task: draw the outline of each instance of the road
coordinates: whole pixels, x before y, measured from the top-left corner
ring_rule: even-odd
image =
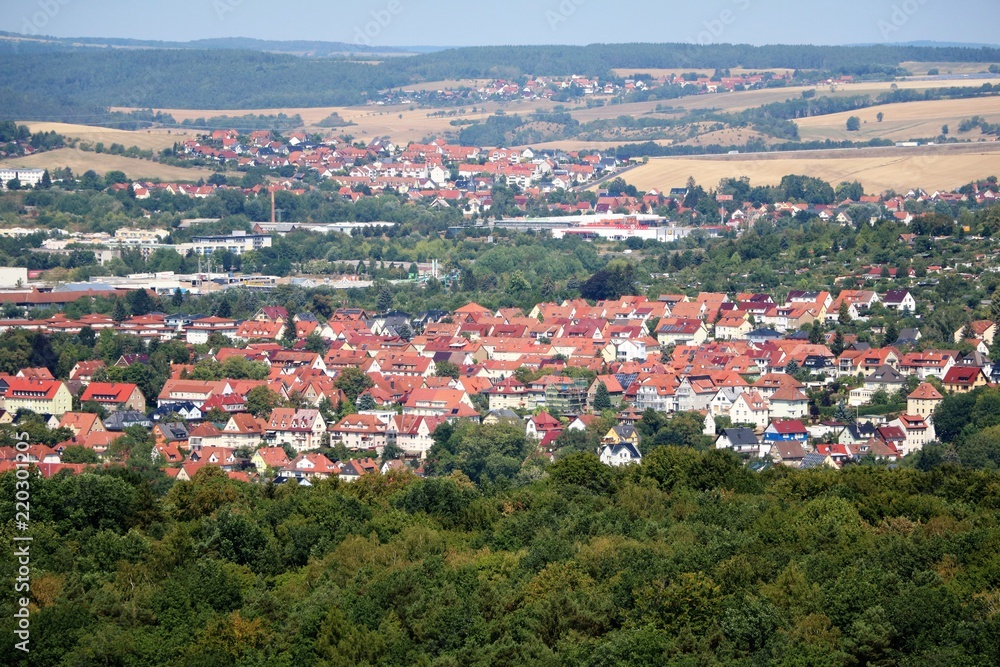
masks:
[[[581,192],[595,188],[608,181],[621,176],[626,173],[642,165],[639,164],[630,164],[630,165],[600,178],[595,181],[590,181],[580,185],[575,186],[570,190],[576,192]]]

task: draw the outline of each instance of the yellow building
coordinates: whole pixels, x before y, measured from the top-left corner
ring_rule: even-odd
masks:
[[[6,381],[7,387],[4,393],[4,408],[11,413],[15,413],[21,410],[29,410],[39,414],[46,414],[60,416],[72,410],[72,396],[67,387],[63,382],[56,380],[42,380],[23,378],[12,378]]]
[[[928,383],[923,383],[907,397],[907,413],[913,415],[919,415],[925,419],[932,416],[937,406],[943,399],[942,394],[932,385]]]
[[[617,425],[610,430],[602,440],[602,444],[607,445],[615,445],[630,444],[637,447],[640,443],[640,435],[632,425]]]

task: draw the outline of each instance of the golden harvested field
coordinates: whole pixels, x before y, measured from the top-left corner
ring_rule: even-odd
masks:
[[[674,75],[679,75],[692,72],[709,77],[714,74],[715,70],[710,68],[685,68],[615,68],[612,71],[615,76],[622,77],[630,77],[637,74],[644,74],[657,78]],[[730,73],[734,76],[739,76],[745,74],[752,74],[765,71],[772,72],[779,75],[789,73],[793,73],[794,69],[786,68],[752,69],[744,68],[731,68]]]
[[[681,110],[714,109],[724,112],[736,112],[766,104],[800,98],[804,90],[815,90],[818,96],[840,97],[867,94],[875,95],[890,90],[891,83],[866,83],[836,86],[832,93],[829,87],[801,86],[759,90],[734,93],[728,92],[704,94],[672,99],[571,110],[571,115],[582,123],[595,120],[615,118],[622,115],[637,116],[655,112],[657,106]],[[924,89],[964,84],[957,81],[950,81],[941,85],[937,82],[924,82],[921,86],[914,82],[900,82],[897,87]],[[977,80],[976,85],[986,82]]]
[[[768,137],[752,130],[742,128],[708,132],[694,138],[679,142],[669,139],[663,139],[653,140],[653,143],[665,146],[676,145],[694,145],[698,146],[715,144],[724,145],[741,145],[754,138],[759,138],[767,141]],[[621,146],[624,141],[587,141],[571,139],[538,143],[534,143],[529,146],[517,146],[513,148],[531,148],[535,150],[563,150],[568,151],[591,150],[605,150]],[[646,143],[648,140],[628,140],[623,143]]]
[[[598,120],[614,119],[623,116],[631,116],[635,117],[655,113],[658,105],[664,107],[671,106],[675,100],[667,100],[609,105],[587,108],[574,109],[567,106],[572,117],[582,123],[586,123]],[[661,116],[672,115],[660,113]]]
[[[25,157],[0,161],[0,165],[28,168],[45,168],[49,169],[69,167],[77,176],[91,169],[102,175],[109,171],[120,170],[133,179],[156,179],[164,181],[197,181],[202,178],[207,178],[214,172],[201,168],[184,168],[161,164],[145,160],[114,155],[85,152],[78,149],[62,148]]]
[[[690,176],[705,187],[714,187],[722,178],[747,176],[754,185],[775,185],[784,175],[797,174],[813,176],[836,184],[846,180],[859,180],[869,194],[891,189],[900,190],[919,187],[929,190],[956,188],[974,179],[1000,174],[1000,142],[970,146],[918,148],[895,148],[798,153],[703,157],[693,158],[656,158],[626,174],[626,180],[641,190],[681,187]]]
[[[900,89],[914,89],[921,90],[954,87],[978,87],[985,83],[996,85],[1000,82],[1000,76],[993,75],[987,78],[972,78],[957,76],[952,78],[929,80],[923,80],[919,78],[909,79],[901,79],[893,83]],[[884,92],[891,89],[893,82],[862,82],[858,83],[848,84],[841,87],[842,89],[868,93]]]
[[[407,105],[385,106],[369,105],[358,107],[279,108],[247,110],[206,110],[156,109],[174,117],[176,121],[226,115],[235,116],[250,114],[275,115],[281,113],[301,116],[307,130],[323,133],[349,134],[357,140],[366,140],[387,135],[396,143],[404,143],[461,131],[462,127],[451,125],[451,121],[460,119],[482,121],[501,109],[506,113],[526,115],[539,110],[550,110],[557,105],[546,101],[518,101],[504,104],[492,103],[476,104],[477,113],[471,113],[467,108],[466,113],[446,116],[427,116],[438,110],[430,109],[412,109]],[[569,113],[582,123],[602,119],[612,119],[624,115],[641,115],[654,112],[658,102],[646,102],[573,110]],[[321,128],[317,124],[334,112],[345,120],[356,124],[334,128]]]
[[[692,139],[680,142],[681,145],[687,145],[706,146],[714,144],[723,146],[736,145],[743,145],[752,140],[757,139],[766,142],[773,141],[773,138],[750,129],[744,128],[733,128],[729,129],[705,132]]]
[[[601,151],[617,147],[622,145],[622,141],[594,141],[572,140],[558,140],[548,142],[536,143],[529,146],[534,150],[557,150],[570,151],[593,150]],[[668,140],[657,140],[653,142],[660,145],[671,145],[675,142]]]
[[[837,85],[832,93],[829,86],[776,88],[738,93],[728,93],[708,94],[663,101],[662,104],[687,109],[707,109],[714,108],[723,111],[738,111],[775,102],[781,102],[791,98],[800,98],[803,91],[815,89],[817,96],[841,97],[867,94],[874,96],[891,90],[892,84],[887,82],[867,82],[854,84]],[[995,85],[1000,83],[1000,77],[993,79],[956,79],[937,81],[901,81],[896,83],[897,88],[923,90],[937,88],[959,86],[978,86],[988,82]]]
[[[922,62],[908,61],[900,63],[900,67],[907,70],[916,76],[925,76],[930,69],[934,68],[938,69],[941,75],[956,74],[954,75],[969,74],[988,73],[989,63],[961,62]]]
[[[735,112],[767,104],[801,97],[803,91],[815,89],[817,96],[837,97],[868,94],[873,95],[890,91],[892,84],[887,82],[866,83],[838,85],[832,93],[829,86],[806,86],[777,88],[733,93],[729,92],[691,96],[675,99],[598,107],[570,111],[573,116],[582,123],[599,119],[615,118],[622,115],[636,116],[654,112],[657,106],[688,110],[699,109],[717,109],[724,112]],[[934,88],[958,86],[978,86],[988,82],[1000,85],[1000,76],[995,79],[980,79],[972,80],[958,79],[942,81],[901,81],[896,84],[898,88],[924,90]]]
[[[123,144],[127,148],[135,146],[143,150],[159,151],[165,148],[172,147],[175,142],[196,136],[196,133],[179,130],[173,130],[169,131],[161,129],[134,131],[127,131],[84,125],[50,122],[20,121],[30,128],[31,132],[43,132],[54,131],[65,136],[92,143],[103,142],[107,147],[114,143]]]
[[[675,99],[599,107],[571,112],[574,117],[583,122],[600,118],[612,118],[622,115],[638,115],[654,111],[657,105],[687,110],[700,109],[717,109],[724,112],[735,112],[767,104],[801,97],[803,91],[815,89],[817,96],[837,97],[868,94],[874,96],[891,90],[892,82],[864,82],[862,83],[836,85],[832,91],[830,86],[801,86],[767,89],[734,93],[727,92],[692,96]],[[901,80],[895,83],[898,88],[923,90],[936,88],[960,86],[979,86],[985,83],[1000,84],[1000,76],[987,79],[973,79],[957,78],[931,81]]]
[[[490,83],[492,82],[488,80],[444,80],[440,81],[425,82],[410,84],[400,88],[405,91],[437,91],[447,89],[455,89],[461,87],[476,87]]]
[[[851,139],[857,141],[879,138],[898,141],[939,136],[943,125],[949,125],[950,135],[965,139],[977,139],[982,137],[980,130],[959,134],[958,127],[961,120],[980,115],[992,123],[1000,122],[1000,97],[972,99],[924,101],[877,106],[861,110],[813,117],[797,120],[800,135],[803,140],[840,140]],[[849,133],[846,128],[847,119],[852,116],[858,116],[862,120],[861,130]],[[883,122],[879,123],[876,116],[880,112],[884,114]]]
[[[281,113],[291,116],[299,113],[307,130],[325,133],[349,134],[359,140],[388,135],[396,142],[418,141],[426,137],[461,130],[449,123],[454,119],[483,120],[500,107],[495,104],[478,104],[477,113],[442,117],[427,117],[436,110],[428,109],[410,109],[407,105],[389,106],[286,108],[246,110],[203,110],[157,109],[173,116],[178,123],[188,119],[207,118],[217,116],[239,116],[249,114],[275,115]],[[316,125],[335,111],[345,120],[356,124],[337,128],[322,128]]]
[[[173,116],[178,123],[190,119],[251,114],[274,115],[281,113],[301,116],[306,126],[312,128],[332,113],[337,112],[343,119],[358,124],[342,130],[359,138],[389,134],[397,141],[407,140],[416,134],[415,139],[420,139],[428,133],[438,133],[456,130],[449,122],[454,119],[481,120],[501,108],[507,113],[530,113],[538,109],[551,109],[556,104],[543,101],[520,101],[501,105],[494,103],[476,104],[477,112],[458,116],[427,118],[432,109],[410,109],[408,105],[386,106],[288,108],[276,108],[245,110],[225,109],[215,110],[155,109]],[[657,105],[670,106],[684,109],[703,108],[717,108],[721,110],[739,110],[800,96],[805,87],[798,87],[736,93],[708,94],[672,100],[645,102],[576,109],[569,112],[582,123],[626,115],[636,116],[655,112]],[[841,87],[840,92],[851,87]]]
[[[289,108],[255,109],[251,110],[239,109],[200,110],[182,109],[168,109],[162,108],[154,109],[171,115],[178,123],[188,120],[221,116],[241,116],[251,114],[275,115],[281,113],[289,115],[300,114],[306,124],[318,122],[337,109],[333,107],[317,107],[313,108]],[[112,111],[132,111],[136,108],[128,107],[112,107]]]

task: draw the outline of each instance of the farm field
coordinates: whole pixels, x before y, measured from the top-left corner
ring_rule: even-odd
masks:
[[[656,112],[657,107],[671,107],[678,110],[715,109],[724,112],[736,112],[770,103],[779,102],[800,97],[805,90],[816,90],[818,96],[831,96],[835,97],[867,94],[874,95],[891,91],[892,82],[868,82],[857,84],[837,85],[832,93],[829,87],[817,86],[801,86],[728,93],[705,94],[675,99],[601,106],[587,109],[573,109],[569,111],[573,117],[582,123],[603,119],[612,119],[624,115],[637,116]],[[898,88],[923,90],[943,87],[980,85],[987,82],[1000,85],[1000,76],[990,79],[957,79],[926,81],[903,81],[896,84]],[[533,111],[539,103],[523,103],[521,111]],[[504,108],[511,112],[511,107],[516,105],[508,105]]]
[[[615,118],[622,115],[636,116],[655,112],[657,106],[670,107],[681,110],[714,109],[724,112],[736,112],[763,105],[801,97],[804,91],[815,90],[818,96],[838,97],[868,94],[872,96],[891,91],[892,82],[867,82],[856,84],[837,85],[833,91],[823,86],[797,86],[731,93],[727,92],[692,96],[675,99],[613,105],[584,109],[570,110],[571,115],[582,123],[600,119]],[[957,79],[922,81],[901,81],[896,84],[898,88],[922,90],[945,87],[981,85],[985,83],[1000,84],[1000,76],[989,79]]]
[[[572,151],[593,150],[600,151],[612,149],[622,145],[622,141],[587,141],[571,139],[546,142],[534,143],[530,145],[533,150],[553,150]],[[675,143],[669,140],[658,140],[653,142],[657,144],[666,146]],[[529,146],[516,146],[512,148],[528,148]]]
[[[943,124],[950,124],[951,133],[956,133],[960,120],[979,114],[992,122],[1000,121],[1000,97],[994,98],[905,103],[874,107],[857,112],[814,117],[798,121],[802,140],[825,139],[862,141],[874,138],[905,140],[916,137],[933,137],[938,135]],[[656,113],[657,106],[672,107],[679,110],[716,109],[722,112],[736,112],[766,104],[799,97],[804,90],[817,90],[812,87],[793,87],[736,93],[709,94],[671,100],[612,105],[570,111],[571,115],[581,123],[614,118],[624,115],[637,117],[652,114],[662,117],[674,115],[669,112]],[[740,143],[758,134],[747,130],[726,130],[703,135],[683,143],[696,145]],[[818,95],[841,96],[882,93],[890,90],[889,83],[838,86],[835,94],[819,88]],[[538,145],[540,149],[549,146],[573,150],[598,147],[592,144],[605,142],[578,142],[570,140]],[[862,132],[846,132],[846,118],[857,114],[864,120],[870,116],[870,124],[862,126]],[[887,116],[880,128],[872,128],[879,110]],[[976,139],[982,137],[978,131],[962,134],[963,138]]]
[[[446,89],[453,89],[461,87],[468,87],[473,88],[492,82],[489,80],[480,80],[466,79],[464,80],[450,80],[423,82],[410,84],[399,87],[405,91],[436,91]]]
[[[507,113],[528,114],[537,110],[551,110],[557,104],[545,101],[519,101],[507,103],[476,103],[477,112],[443,117],[427,117],[434,109],[411,109],[409,105],[386,106],[279,108],[249,109],[156,109],[172,115],[178,122],[223,115],[236,116],[251,114],[275,115],[281,113],[288,115],[300,115],[308,131],[329,131],[317,125],[332,113],[338,113],[344,120],[355,124],[335,130],[362,140],[389,134],[395,142],[417,141],[461,129],[450,124],[454,119],[483,120],[500,109]],[[837,85],[832,93],[827,87],[791,87],[732,93],[708,94],[676,99],[572,109],[571,105],[565,105],[573,117],[581,123],[616,118],[623,115],[638,116],[656,113],[656,106],[673,107],[679,110],[714,109],[725,112],[733,112],[798,97],[806,90],[816,90],[819,95],[842,96],[888,92],[892,84],[888,82]],[[962,85],[979,85],[988,81],[1000,85],[1000,77],[989,79],[965,79],[958,77],[951,79],[904,81],[896,83],[899,88],[923,89]],[[435,90],[445,86],[476,85],[474,80],[460,81],[438,81],[411,85],[407,89]],[[584,148],[584,142],[573,145]]]
[[[899,64],[900,67],[911,72],[916,76],[925,75],[931,69],[938,69],[941,75],[950,75],[976,74],[988,72],[989,63],[963,62],[923,62],[907,61]]]
[[[127,148],[135,146],[141,149],[157,151],[171,147],[176,142],[194,137],[198,133],[181,130],[173,130],[157,129],[137,131],[130,131],[76,124],[49,122],[19,121],[29,127],[31,132],[45,132],[54,131],[67,137],[79,139],[94,144],[102,141],[107,147],[114,143],[122,144]]]
[[[681,187],[690,176],[705,187],[714,187],[722,178],[747,176],[753,185],[775,185],[784,175],[801,174],[816,177],[836,184],[846,180],[859,180],[867,192],[876,193],[891,189],[900,190],[918,187],[931,191],[938,189],[951,190],[978,178],[1000,173],[1000,144],[991,143],[969,146],[918,148],[890,148],[865,150],[824,151],[687,158],[655,158],[628,173],[626,180],[641,190]]]
[[[694,138],[679,142],[669,139],[653,140],[653,143],[666,146],[675,145],[684,145],[705,146],[715,144],[726,146],[731,145],[741,145],[754,138],[768,139],[769,138],[755,131],[744,128],[737,128],[706,132]],[[621,146],[624,141],[589,141],[573,139],[568,139],[539,143],[533,143],[529,146],[517,146],[516,148],[531,148],[537,150],[547,150],[545,149],[572,151],[585,150],[605,150]],[[632,143],[636,140],[629,140],[623,143]],[[637,140],[643,144],[647,140]]]
[[[434,109],[410,109],[408,105],[385,106],[339,107],[283,108],[244,110],[205,110],[157,109],[173,116],[178,123],[188,120],[218,116],[239,116],[250,114],[276,115],[282,113],[290,116],[297,114],[301,116],[308,131],[331,132],[350,134],[359,140],[388,135],[396,142],[418,141],[428,136],[461,129],[450,125],[450,121],[460,118],[470,120],[483,120],[500,107],[496,104],[478,104],[476,113],[443,117],[427,117]],[[322,128],[317,125],[333,113],[338,113],[344,120],[356,124],[337,128]],[[534,110],[535,105],[525,110]]]
[[[81,174],[91,169],[102,175],[109,171],[120,170],[132,179],[157,179],[165,181],[196,181],[202,178],[207,178],[214,172],[203,168],[182,168],[139,159],[104,153],[100,154],[69,148],[63,148],[41,153],[30,156],[0,161],[0,165],[27,168],[46,168],[50,169],[68,167],[76,174]]]
[[[851,112],[845,112],[796,120],[801,138],[805,140],[850,140],[860,141],[877,138],[901,141],[911,139],[937,137],[943,125],[949,125],[950,135],[965,139],[977,139],[983,137],[978,129],[971,132],[959,134],[958,127],[961,120],[980,115],[992,123],[1000,122],[1000,97],[957,100],[941,100],[901,103],[874,107]],[[860,117],[862,124],[858,132],[847,132],[846,127],[847,119],[852,116]],[[877,116],[880,112],[884,114],[883,122],[878,122]]]
[[[888,82],[863,82],[865,83],[837,85],[832,93],[829,86],[802,86],[768,89],[738,93],[725,93],[702,95],[665,101],[662,104],[690,110],[715,108],[721,111],[738,111],[762,105],[800,97],[803,91],[815,89],[817,96],[828,96],[837,97],[869,94],[873,96],[890,91],[893,84]],[[896,82],[896,86],[901,89],[926,90],[936,88],[959,86],[978,86],[988,82],[997,85],[1000,81],[1000,76],[989,79],[957,79],[922,81],[904,81]]]
[[[611,70],[615,76],[627,78],[637,74],[651,76],[656,78],[673,75],[681,75],[685,73],[696,73],[700,75],[709,76],[714,74],[715,70],[711,68],[615,68]],[[763,71],[769,71],[778,74],[792,73],[795,69],[787,68],[767,68],[766,70],[750,68],[731,68],[730,73],[734,76],[757,73]]]

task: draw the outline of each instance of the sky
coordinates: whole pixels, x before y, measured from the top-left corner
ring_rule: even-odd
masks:
[[[3,0],[4,10],[0,14],[0,30],[61,37],[114,37],[179,41],[223,37],[321,40],[380,46],[455,46],[501,44],[570,44],[644,42],[787,44],[846,44],[925,41],[1000,44],[996,31],[996,0],[823,0],[705,0],[698,2],[639,0],[503,0],[491,3],[442,0],[202,0]],[[942,11],[955,20],[943,20]]]

